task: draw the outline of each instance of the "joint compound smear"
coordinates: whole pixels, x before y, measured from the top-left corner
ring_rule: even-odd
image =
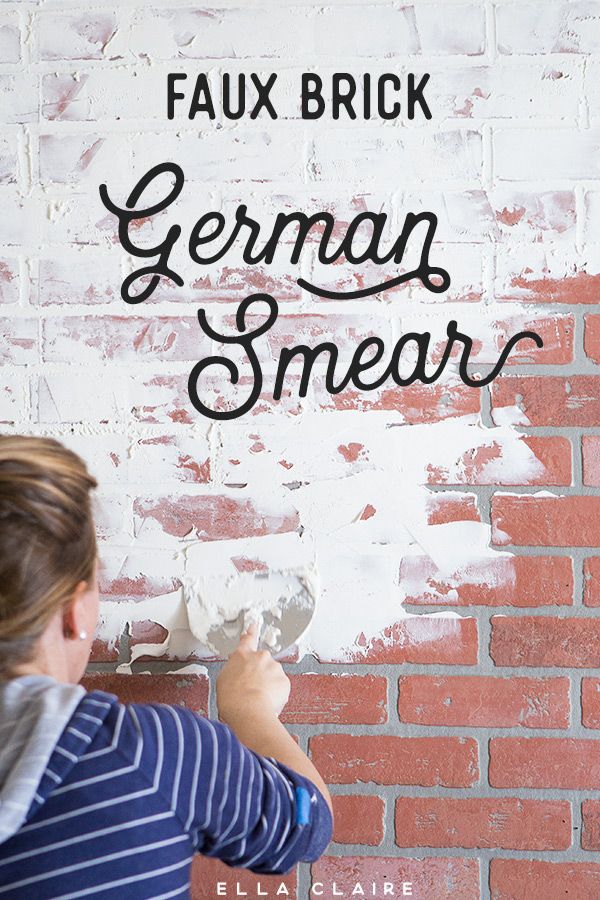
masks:
[[[488,582],[498,567],[510,579],[512,554],[491,548],[491,528],[477,513],[474,494],[452,493],[459,511],[448,518],[435,512],[445,478],[449,485],[535,483],[546,471],[527,441],[511,424],[485,428],[477,415],[463,415],[430,424],[403,426],[400,411],[397,422],[361,411],[338,411],[333,418],[310,411],[294,417],[223,423],[213,430],[217,447],[214,480],[220,493],[255,506],[264,522],[291,521],[285,531],[218,540],[193,528],[183,538],[169,536],[154,517],[141,519],[128,546],[121,546],[113,559],[114,576],[138,577],[132,560],[147,560],[153,574],[197,584],[207,611],[212,603],[218,620],[246,604],[268,610],[266,595],[278,595],[277,579],[291,573],[302,579],[318,577],[319,596],[312,621],[298,644],[298,650],[335,663],[365,659],[371,646],[399,642],[390,627],[403,620],[416,618],[403,607],[404,599],[415,592],[415,578],[400,579],[401,564],[411,560],[426,567],[432,583],[463,583],[470,573],[485,572]],[[128,623],[151,620],[167,630],[164,642],[134,645],[130,663],[142,656],[203,660],[216,655],[200,606],[190,614],[181,589],[145,600],[103,603],[100,637],[111,643]],[[427,619],[432,622],[431,639],[440,638],[440,629],[451,637],[459,626],[458,613],[444,610],[424,617],[414,640],[428,641]],[[266,635],[277,649],[276,620],[268,621],[274,629]],[[172,553],[172,571],[157,561]],[[429,473],[434,473],[437,490],[427,488]],[[206,491],[196,499],[200,510],[206,501]],[[133,441],[131,462],[135,464],[136,449]],[[261,583],[256,572],[268,575]],[[414,574],[416,566],[403,565]]]
[[[220,656],[229,655],[237,645],[241,632],[254,623],[258,626],[261,644],[276,654],[294,645],[307,629],[313,616],[317,596],[316,577],[314,573],[273,572],[260,574],[244,573],[228,578],[189,578],[184,580],[183,596],[187,611],[190,631],[204,645]]]

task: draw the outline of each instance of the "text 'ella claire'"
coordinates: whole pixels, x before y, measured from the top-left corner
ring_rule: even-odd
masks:
[[[413,881],[394,882],[357,881],[343,887],[336,881],[328,883],[313,880],[308,892],[315,897],[413,897]],[[220,881],[216,883],[216,896],[221,897],[249,898],[268,897],[282,897],[290,896],[290,891],[286,883],[282,881],[275,885],[268,886],[259,880],[251,890],[246,890],[239,881],[231,883]]]

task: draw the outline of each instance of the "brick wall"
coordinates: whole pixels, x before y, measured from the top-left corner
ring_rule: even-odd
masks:
[[[391,552],[389,566],[373,569],[357,654],[349,660],[307,657],[286,663],[294,685],[285,721],[321,769],[335,794],[336,834],[328,856],[314,866],[313,878],[347,888],[357,881],[412,880],[415,898],[465,900],[589,900],[600,895],[600,421],[600,2],[362,2],[238,4],[214,0],[206,10],[179,0],[169,2],[2,0],[0,4],[0,295],[2,323],[0,413],[3,429],[57,434],[85,456],[101,481],[102,588],[107,605],[137,601],[178,589],[190,543],[201,542],[241,570],[258,565],[273,535],[297,537],[317,528],[293,503],[297,485],[314,485],[324,510],[342,480],[349,494],[361,473],[375,471],[391,485],[383,542],[403,520],[403,488],[416,478],[427,501],[426,527],[473,525],[490,538],[488,554],[464,553],[456,570],[442,570],[426,552]],[[201,271],[177,257],[186,282],[180,290],[164,284],[147,304],[125,308],[118,287],[131,264],[118,247],[115,221],[99,203],[97,188],[103,180],[122,199],[149,165],[172,157],[183,166],[187,180],[177,219],[188,227],[208,208],[232,215],[241,201],[264,222],[281,209],[332,210],[341,226],[362,209],[389,211],[391,233],[406,210],[432,209],[440,218],[435,254],[453,275],[449,294],[430,296],[413,284],[378,300],[318,302],[297,287],[299,272],[347,291],[375,274],[346,264],[320,268],[310,242],[297,268],[278,259],[273,266],[247,268],[235,247],[222,263]],[[267,367],[283,337],[332,337],[346,350],[370,329],[389,338],[421,321],[443,328],[452,314],[478,328],[477,363],[483,373],[511,332],[530,326],[544,335],[544,350],[517,354],[503,376],[482,392],[463,386],[453,372],[437,384],[328,395],[319,377],[301,402],[292,382],[277,405],[266,391],[251,416],[214,426],[195,412],[186,393],[188,371],[207,347],[194,318],[200,304],[224,327],[240,299],[255,290],[269,290],[280,302],[280,332],[270,341]],[[321,72],[430,72],[431,122],[302,122],[292,87],[309,66]],[[131,675],[114,674],[138,642],[161,643],[167,632],[142,617],[96,643],[89,682],[130,699],[165,700],[216,715],[211,682],[219,663],[174,674],[197,657],[141,659]],[[279,72],[278,121],[166,120],[166,72],[209,72],[215,88],[222,72]],[[194,873],[194,899],[214,897],[214,881],[239,877],[200,859]],[[373,634],[368,626],[379,597],[394,588],[404,601],[395,620]],[[164,232],[164,220],[140,222],[138,240],[152,246]],[[304,867],[285,881],[298,898],[307,898],[311,873]],[[461,430],[461,452],[444,438],[448,421]],[[378,498],[364,517],[374,525],[364,544],[375,544]],[[226,387],[215,380],[214,401],[226,402]],[[256,879],[242,872],[241,883],[252,895]]]

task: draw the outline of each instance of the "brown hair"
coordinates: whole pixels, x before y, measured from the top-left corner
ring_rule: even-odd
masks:
[[[55,439],[17,435],[0,437],[0,676],[9,675],[13,667],[30,660],[35,644],[56,612],[63,607],[79,582],[91,580],[97,552],[90,492],[97,484],[79,457]]]

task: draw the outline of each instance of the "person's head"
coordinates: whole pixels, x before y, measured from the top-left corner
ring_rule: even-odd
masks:
[[[98,618],[97,549],[90,494],[97,484],[79,457],[54,439],[24,436],[0,436],[0,679],[28,673],[48,673],[62,681],[78,682],[85,670]]]

